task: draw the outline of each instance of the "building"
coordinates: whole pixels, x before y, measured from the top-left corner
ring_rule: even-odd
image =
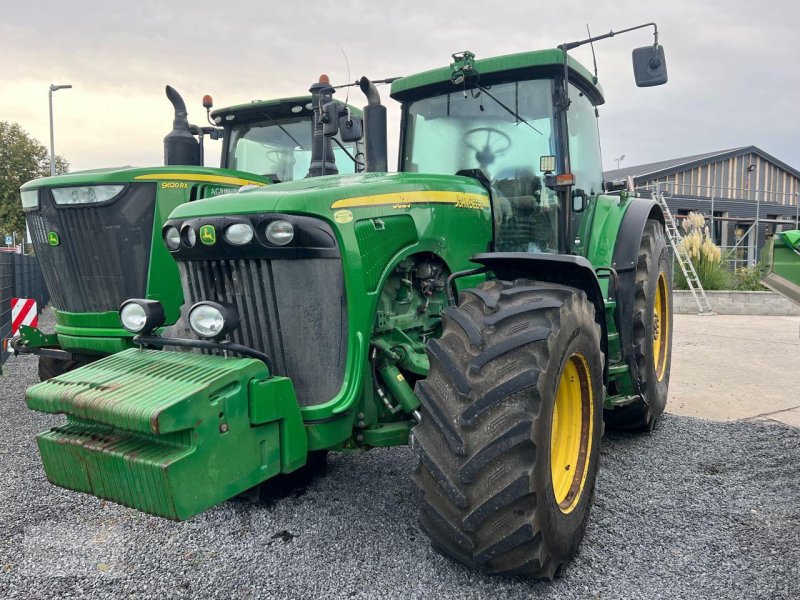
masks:
[[[754,146],[747,146],[617,169],[605,173],[605,180],[615,182],[632,178],[637,189],[642,193],[663,192],[671,211],[677,219],[691,211],[702,213],[706,217],[715,242],[728,252],[729,259],[737,266],[753,265],[768,233],[788,229],[800,228],[800,216],[798,201],[800,194],[800,171],[783,162]]]

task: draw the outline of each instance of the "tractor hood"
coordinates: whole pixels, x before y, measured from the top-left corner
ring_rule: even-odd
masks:
[[[176,166],[135,167],[122,167],[95,169],[36,179],[25,183],[20,189],[23,191],[64,186],[92,185],[118,183],[157,181],[186,181],[215,183],[225,185],[264,185],[272,183],[269,178],[235,170],[205,167]]]
[[[462,204],[471,208],[489,208],[488,192],[476,181],[468,177],[411,173],[362,173],[351,175],[337,175],[313,178],[277,184],[261,189],[244,189],[235,194],[229,194],[201,200],[180,206],[171,213],[169,220],[212,216],[278,212],[316,214],[328,220],[340,221],[335,213],[342,210],[374,208],[407,208],[413,204]]]

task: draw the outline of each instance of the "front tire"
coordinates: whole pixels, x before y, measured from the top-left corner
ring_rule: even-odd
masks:
[[[45,356],[39,356],[38,361],[38,369],[39,379],[43,382],[75,369],[89,363],[81,361],[66,359],[61,359]]]
[[[594,307],[581,290],[554,284],[520,280],[515,282],[491,281],[462,293],[460,305],[443,311],[443,337],[429,342],[430,374],[415,387],[422,404],[422,420],[414,430],[420,457],[413,479],[421,495],[420,525],[437,551],[466,565],[492,573],[552,580],[576,554],[586,526],[595,484],[603,425],[603,358],[600,349],[600,329],[594,318]]]

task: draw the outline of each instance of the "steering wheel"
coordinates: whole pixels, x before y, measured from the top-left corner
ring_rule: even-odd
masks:
[[[467,131],[465,135],[465,145],[470,149],[474,151],[481,170],[493,163],[496,157],[506,152],[511,146],[511,139],[505,132],[493,127],[478,127]],[[484,134],[483,144],[480,148],[477,144],[477,138],[479,134]]]
[[[264,154],[265,159],[270,162],[274,163],[279,164],[286,162],[286,157],[287,153],[285,151],[277,150],[267,150]],[[291,158],[292,162],[295,159],[292,152]]]

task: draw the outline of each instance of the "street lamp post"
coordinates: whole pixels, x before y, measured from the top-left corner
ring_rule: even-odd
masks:
[[[616,163],[616,168],[618,169],[620,168],[620,164],[625,158],[625,154],[622,155],[614,159]]]
[[[50,172],[51,176],[55,175],[55,164],[54,141],[53,112],[53,93],[58,90],[72,88],[72,85],[68,84],[60,85],[51,84],[49,88],[49,107],[50,129]]]

